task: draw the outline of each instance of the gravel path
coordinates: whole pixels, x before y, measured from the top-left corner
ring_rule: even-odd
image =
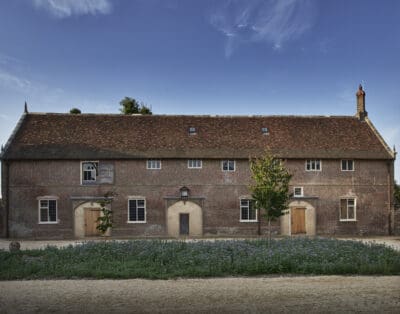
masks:
[[[0,313],[47,313],[51,312],[80,313],[235,313],[343,313],[399,313],[400,303],[400,276],[378,277],[318,276],[314,277],[268,277],[246,278],[190,279],[168,280],[68,280],[10,281],[0,282]]]

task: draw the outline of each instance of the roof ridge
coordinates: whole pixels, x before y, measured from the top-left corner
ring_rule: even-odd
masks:
[[[281,114],[277,115],[228,115],[196,114],[155,114],[151,115],[133,114],[127,115],[119,113],[90,113],[72,114],[68,113],[46,112],[30,112],[26,115],[47,115],[70,116],[96,116],[125,117],[164,117],[168,118],[177,117],[186,117],[209,118],[265,118],[269,117],[274,118],[346,118],[357,119],[357,117],[350,115],[285,115]]]

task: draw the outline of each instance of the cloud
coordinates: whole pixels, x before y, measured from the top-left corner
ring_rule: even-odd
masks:
[[[226,37],[225,56],[230,57],[234,51],[239,45],[254,42],[265,42],[271,44],[272,49],[279,50],[283,48],[285,44],[298,38],[312,27],[315,17],[315,8],[311,0],[270,0],[236,1],[226,1],[209,16],[209,23]]]
[[[67,18],[72,16],[87,15],[108,14],[112,11],[112,6],[109,0],[34,0],[34,4],[37,8],[46,10],[47,11],[54,16],[58,18]]]
[[[31,82],[28,80],[17,76],[4,70],[0,69],[0,86],[2,86],[6,88],[8,88],[21,92],[29,92],[32,86]]]

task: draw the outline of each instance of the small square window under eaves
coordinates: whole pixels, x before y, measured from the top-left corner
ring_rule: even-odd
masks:
[[[263,127],[262,126],[261,131],[263,135],[268,135],[269,133],[269,131],[267,127]]]

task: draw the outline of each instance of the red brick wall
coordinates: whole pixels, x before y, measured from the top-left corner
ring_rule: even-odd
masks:
[[[203,197],[203,227],[204,235],[255,235],[257,231],[257,223],[248,223],[240,222],[239,197],[250,194],[248,188],[250,172],[247,160],[236,160],[236,171],[232,173],[221,172],[221,160],[203,160],[203,169],[187,169],[187,160],[162,160],[162,170],[147,170],[145,160],[115,161],[115,180],[113,185],[80,186],[80,161],[28,161],[12,162],[10,166],[10,237],[45,238],[73,238],[73,207],[77,204],[70,197],[85,196],[102,197],[108,190],[114,190],[118,193],[112,205],[114,212],[114,223],[113,234],[119,236],[165,236],[167,232],[166,227],[166,196],[178,196],[180,187],[188,185],[192,196]],[[387,178],[388,172],[386,162],[355,160],[355,172],[342,172],[340,168],[340,160],[322,160],[322,172],[305,172],[305,160],[289,160],[286,165],[293,174],[291,186],[304,186],[304,196],[309,197],[316,197],[317,234],[388,234],[388,193]],[[38,224],[38,196],[53,195],[58,197],[58,212],[59,224],[51,225]],[[127,203],[129,195],[146,196],[147,208],[147,224],[127,224]],[[351,193],[357,197],[357,222],[339,222],[339,208],[340,198]],[[274,231],[279,232],[279,223],[274,223]],[[264,222],[262,232],[266,233],[266,227]]]

